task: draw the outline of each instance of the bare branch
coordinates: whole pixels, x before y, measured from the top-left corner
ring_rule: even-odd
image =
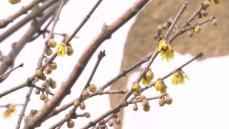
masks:
[[[26,129],[30,129],[35,127],[41,124],[41,123],[49,114],[63,99],[68,93],[71,89],[73,85],[78,78],[81,74],[89,60],[95,51],[106,39],[110,37],[112,33],[113,33],[137,13],[149,0],[139,0],[131,6],[123,15],[116,20],[109,26],[107,26],[105,30],[102,30],[85,50],[78,61],[73,70],[67,79],[61,86],[57,93],[51,99],[51,100],[46,103],[34,117],[30,119],[28,123],[26,123],[25,128]]]
[[[32,11],[32,12],[22,19],[17,23],[12,26],[1,34],[0,35],[0,42],[2,42],[6,38],[15,32],[17,32],[15,31],[22,27],[27,23],[35,18],[40,15],[40,13],[44,11],[55,2],[60,1],[58,0],[48,0],[41,6],[37,6],[37,8]]]
[[[8,17],[4,19],[0,20],[0,28],[4,28],[5,27],[10,23],[12,22],[19,17],[24,14],[26,14],[26,13],[40,2],[44,1],[42,0],[33,0],[33,1],[29,3],[30,4],[24,6],[21,8],[16,12]]]
[[[30,27],[22,37],[18,41],[18,42],[13,45],[13,48],[6,57],[2,60],[2,64],[0,66],[0,75],[3,74],[14,61],[17,56],[26,44],[30,39],[40,28],[43,23],[52,15],[53,11],[55,11],[57,5],[59,4],[53,4],[50,8],[45,11],[43,16],[39,19],[36,19],[32,22]],[[1,34],[0,37],[2,36]]]

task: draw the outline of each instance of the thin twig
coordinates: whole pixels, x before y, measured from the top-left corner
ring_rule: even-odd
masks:
[[[18,22],[12,26],[2,33],[0,35],[0,42],[1,42],[7,38],[9,36],[13,34],[17,30],[22,27],[27,23],[35,18],[40,15],[40,13],[45,11],[48,7],[52,6],[55,2],[60,1],[58,0],[47,0],[49,1],[45,1],[43,5],[38,7],[39,8],[34,9],[31,13],[26,16]]]
[[[122,71],[121,73],[114,77],[109,81],[98,89],[98,92],[102,91],[115,82],[122,77],[126,75],[130,72],[132,71],[143,64],[143,63],[147,62],[152,55],[152,53],[149,54],[145,57],[143,58],[138,62],[132,66],[127,69]]]
[[[0,105],[0,108],[5,108],[9,106],[9,104],[4,104],[6,105]],[[14,104],[12,105],[19,106],[23,106],[23,104]]]
[[[89,12],[84,18],[79,25],[75,30],[71,36],[70,36],[68,40],[70,41],[65,41],[68,43],[69,42],[74,38],[84,25],[86,22],[87,24],[87,22],[98,7],[101,3],[103,0],[98,0],[91,10]]]
[[[19,42],[15,43],[13,48],[9,53],[3,60],[1,63],[0,68],[0,74],[3,74],[14,61],[15,59],[24,47],[30,40],[31,37],[38,31],[41,26],[52,14],[58,4],[54,3],[51,7],[46,10],[45,11],[43,16],[38,19],[36,19],[32,22],[30,27],[25,33],[18,41]],[[14,30],[13,30],[14,32],[16,31]],[[2,36],[1,34],[0,37]]]
[[[53,35],[64,36],[67,34],[65,33],[63,33],[53,32]],[[49,33],[51,31],[49,30],[44,30],[46,29],[40,31],[43,33],[45,33],[45,32]],[[78,36],[74,36],[74,38],[78,39],[80,37]]]
[[[6,77],[7,76],[11,73],[17,69],[21,67],[23,67],[24,64],[22,62],[21,64],[7,72],[0,76],[0,82],[2,82]]]
[[[13,92],[23,88],[27,86],[28,84],[28,82],[25,82],[21,84],[12,88],[1,93],[0,94],[0,98],[2,98],[2,97],[7,95]]]
[[[165,35],[165,39],[167,39],[170,35],[173,30],[173,29],[175,26],[177,22],[180,18],[186,8],[188,3],[186,1],[181,7],[178,12],[176,16],[172,22],[172,23],[169,28]]]
[[[214,20],[214,16],[210,17],[207,19],[201,22],[197,23],[194,25],[190,25],[183,28],[182,28],[175,33],[175,34],[170,37],[168,41],[172,44],[175,39],[182,34],[188,31],[193,29],[196,25],[200,25],[200,26],[210,22]]]
[[[24,117],[27,106],[30,100],[30,96],[32,95],[33,87],[30,87],[30,88],[26,96],[26,98],[22,109],[18,119],[17,124],[15,129],[19,129],[23,118]]]
[[[90,84],[93,77],[100,63],[105,56],[105,50],[101,51],[100,51],[98,55],[96,63],[92,71],[90,76],[87,81],[87,82],[84,87],[83,90],[87,89]],[[81,94],[82,96],[82,93]]]

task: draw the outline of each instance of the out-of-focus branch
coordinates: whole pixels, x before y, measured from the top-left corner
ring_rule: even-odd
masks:
[[[11,64],[13,64],[14,61],[17,56],[24,47],[30,40],[31,37],[39,30],[41,26],[53,13],[58,5],[58,3],[54,4],[44,12],[44,14],[41,18],[37,19],[36,19],[32,22],[30,27],[23,36],[19,39],[17,43],[14,44],[12,49],[7,56],[4,57],[1,63],[3,63],[0,66],[0,75],[5,73],[5,72]]]
[[[2,97],[7,95],[13,92],[23,88],[25,87],[30,83],[27,81],[17,86],[15,86],[15,87],[5,91],[1,93],[0,94],[0,98],[2,98]]]
[[[14,21],[16,19],[22,15],[27,13],[28,11],[39,3],[43,1],[44,0],[33,0],[33,1],[26,5],[20,8],[18,11],[4,19],[0,20],[0,28],[4,28],[5,27],[10,23]]]
[[[27,23],[32,20],[38,16],[40,16],[42,11],[43,12],[44,12],[45,15],[45,10],[51,6],[53,4],[58,1],[60,0],[47,0],[47,2],[46,0],[42,6],[37,5],[31,12],[32,13],[30,13],[18,22],[16,23],[12,26],[2,33],[0,35],[0,42],[1,42],[7,38],[9,36],[13,34],[17,30],[22,27]]]
[[[23,107],[20,114],[17,122],[16,129],[20,129],[20,127],[23,117],[24,117],[27,106],[30,100],[30,97],[32,93],[33,89],[33,87],[31,86],[27,94],[26,93],[26,98],[24,103],[23,106]]]
[[[60,88],[57,92],[51,99],[51,100],[46,103],[38,112],[35,116],[29,119],[29,120],[30,121],[25,124],[25,129],[31,129],[36,127],[40,125],[42,122],[57,105],[61,102],[71,89],[73,85],[78,78],[81,74],[87,64],[89,60],[93,54],[102,43],[111,36],[112,32],[113,33],[131,18],[136,15],[139,10],[144,7],[144,6],[150,0],[139,0],[133,4],[123,15],[116,20],[110,25],[109,26],[105,26],[103,29],[95,38],[85,50],[78,61],[77,62],[73,70],[65,82],[63,83],[62,84]]]
[[[24,64],[22,62],[21,64],[7,72],[2,75],[0,75],[0,83],[8,77],[8,75],[17,69],[21,67],[23,67]]]

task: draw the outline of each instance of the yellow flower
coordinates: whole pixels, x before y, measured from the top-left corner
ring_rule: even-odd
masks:
[[[8,0],[8,2],[12,4],[16,4],[20,2],[22,0]]]
[[[201,29],[200,25],[196,25],[193,29],[193,32],[198,33],[200,33]]]
[[[214,26],[218,26],[218,20],[216,19],[215,18],[212,22],[213,27]]]
[[[5,118],[9,118],[16,110],[16,105],[10,104],[8,104],[5,111],[3,113],[3,117]]]
[[[57,55],[59,56],[63,56],[67,53],[68,49],[66,44],[64,43],[63,43],[59,44],[59,46],[57,48]]]
[[[151,69],[150,69],[146,72],[145,76],[142,77],[141,81],[143,85],[150,85],[151,82],[154,76],[154,75]]]
[[[183,84],[186,78],[187,79],[188,78],[186,74],[181,70],[179,70],[173,74],[171,78],[172,84],[175,85],[179,84]]]
[[[162,94],[165,94],[166,92],[167,87],[162,79],[160,79],[156,81],[155,86],[156,91],[158,91]]]
[[[133,94],[136,96],[140,96],[141,94],[141,88],[139,84],[140,83],[134,82],[132,85]]]
[[[218,5],[219,4],[221,0],[213,0],[214,4]]]
[[[158,50],[159,53],[160,51],[160,55],[163,61],[165,59],[167,62],[174,58],[174,52],[171,47],[169,43],[165,39],[161,39],[163,40],[159,41],[159,45],[157,50]]]

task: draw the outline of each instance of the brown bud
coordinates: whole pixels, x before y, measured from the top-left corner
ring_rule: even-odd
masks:
[[[52,69],[49,65],[44,69],[46,70],[44,70],[46,74],[51,74],[52,70]]]
[[[81,110],[84,110],[86,107],[85,103],[83,102],[81,102],[79,106]]]
[[[88,90],[86,89],[84,90],[83,90],[82,94],[83,98],[88,98],[90,94]]]
[[[46,97],[44,93],[43,92],[40,96],[41,101],[42,100],[45,100]]]
[[[46,51],[46,55],[49,56],[51,56],[53,52],[52,51],[49,47]]]
[[[72,55],[74,51],[71,45],[68,45],[67,48],[67,55],[70,56]]]
[[[85,112],[84,115],[86,118],[90,118],[90,113],[89,112]]]
[[[73,120],[68,120],[67,123],[67,127],[69,128],[73,128],[75,124]]]
[[[54,71],[57,67],[57,64],[54,62],[53,61],[50,65],[50,66]]]
[[[159,104],[160,106],[164,106],[166,102],[165,102],[164,98],[160,98],[162,99],[159,99]]]

